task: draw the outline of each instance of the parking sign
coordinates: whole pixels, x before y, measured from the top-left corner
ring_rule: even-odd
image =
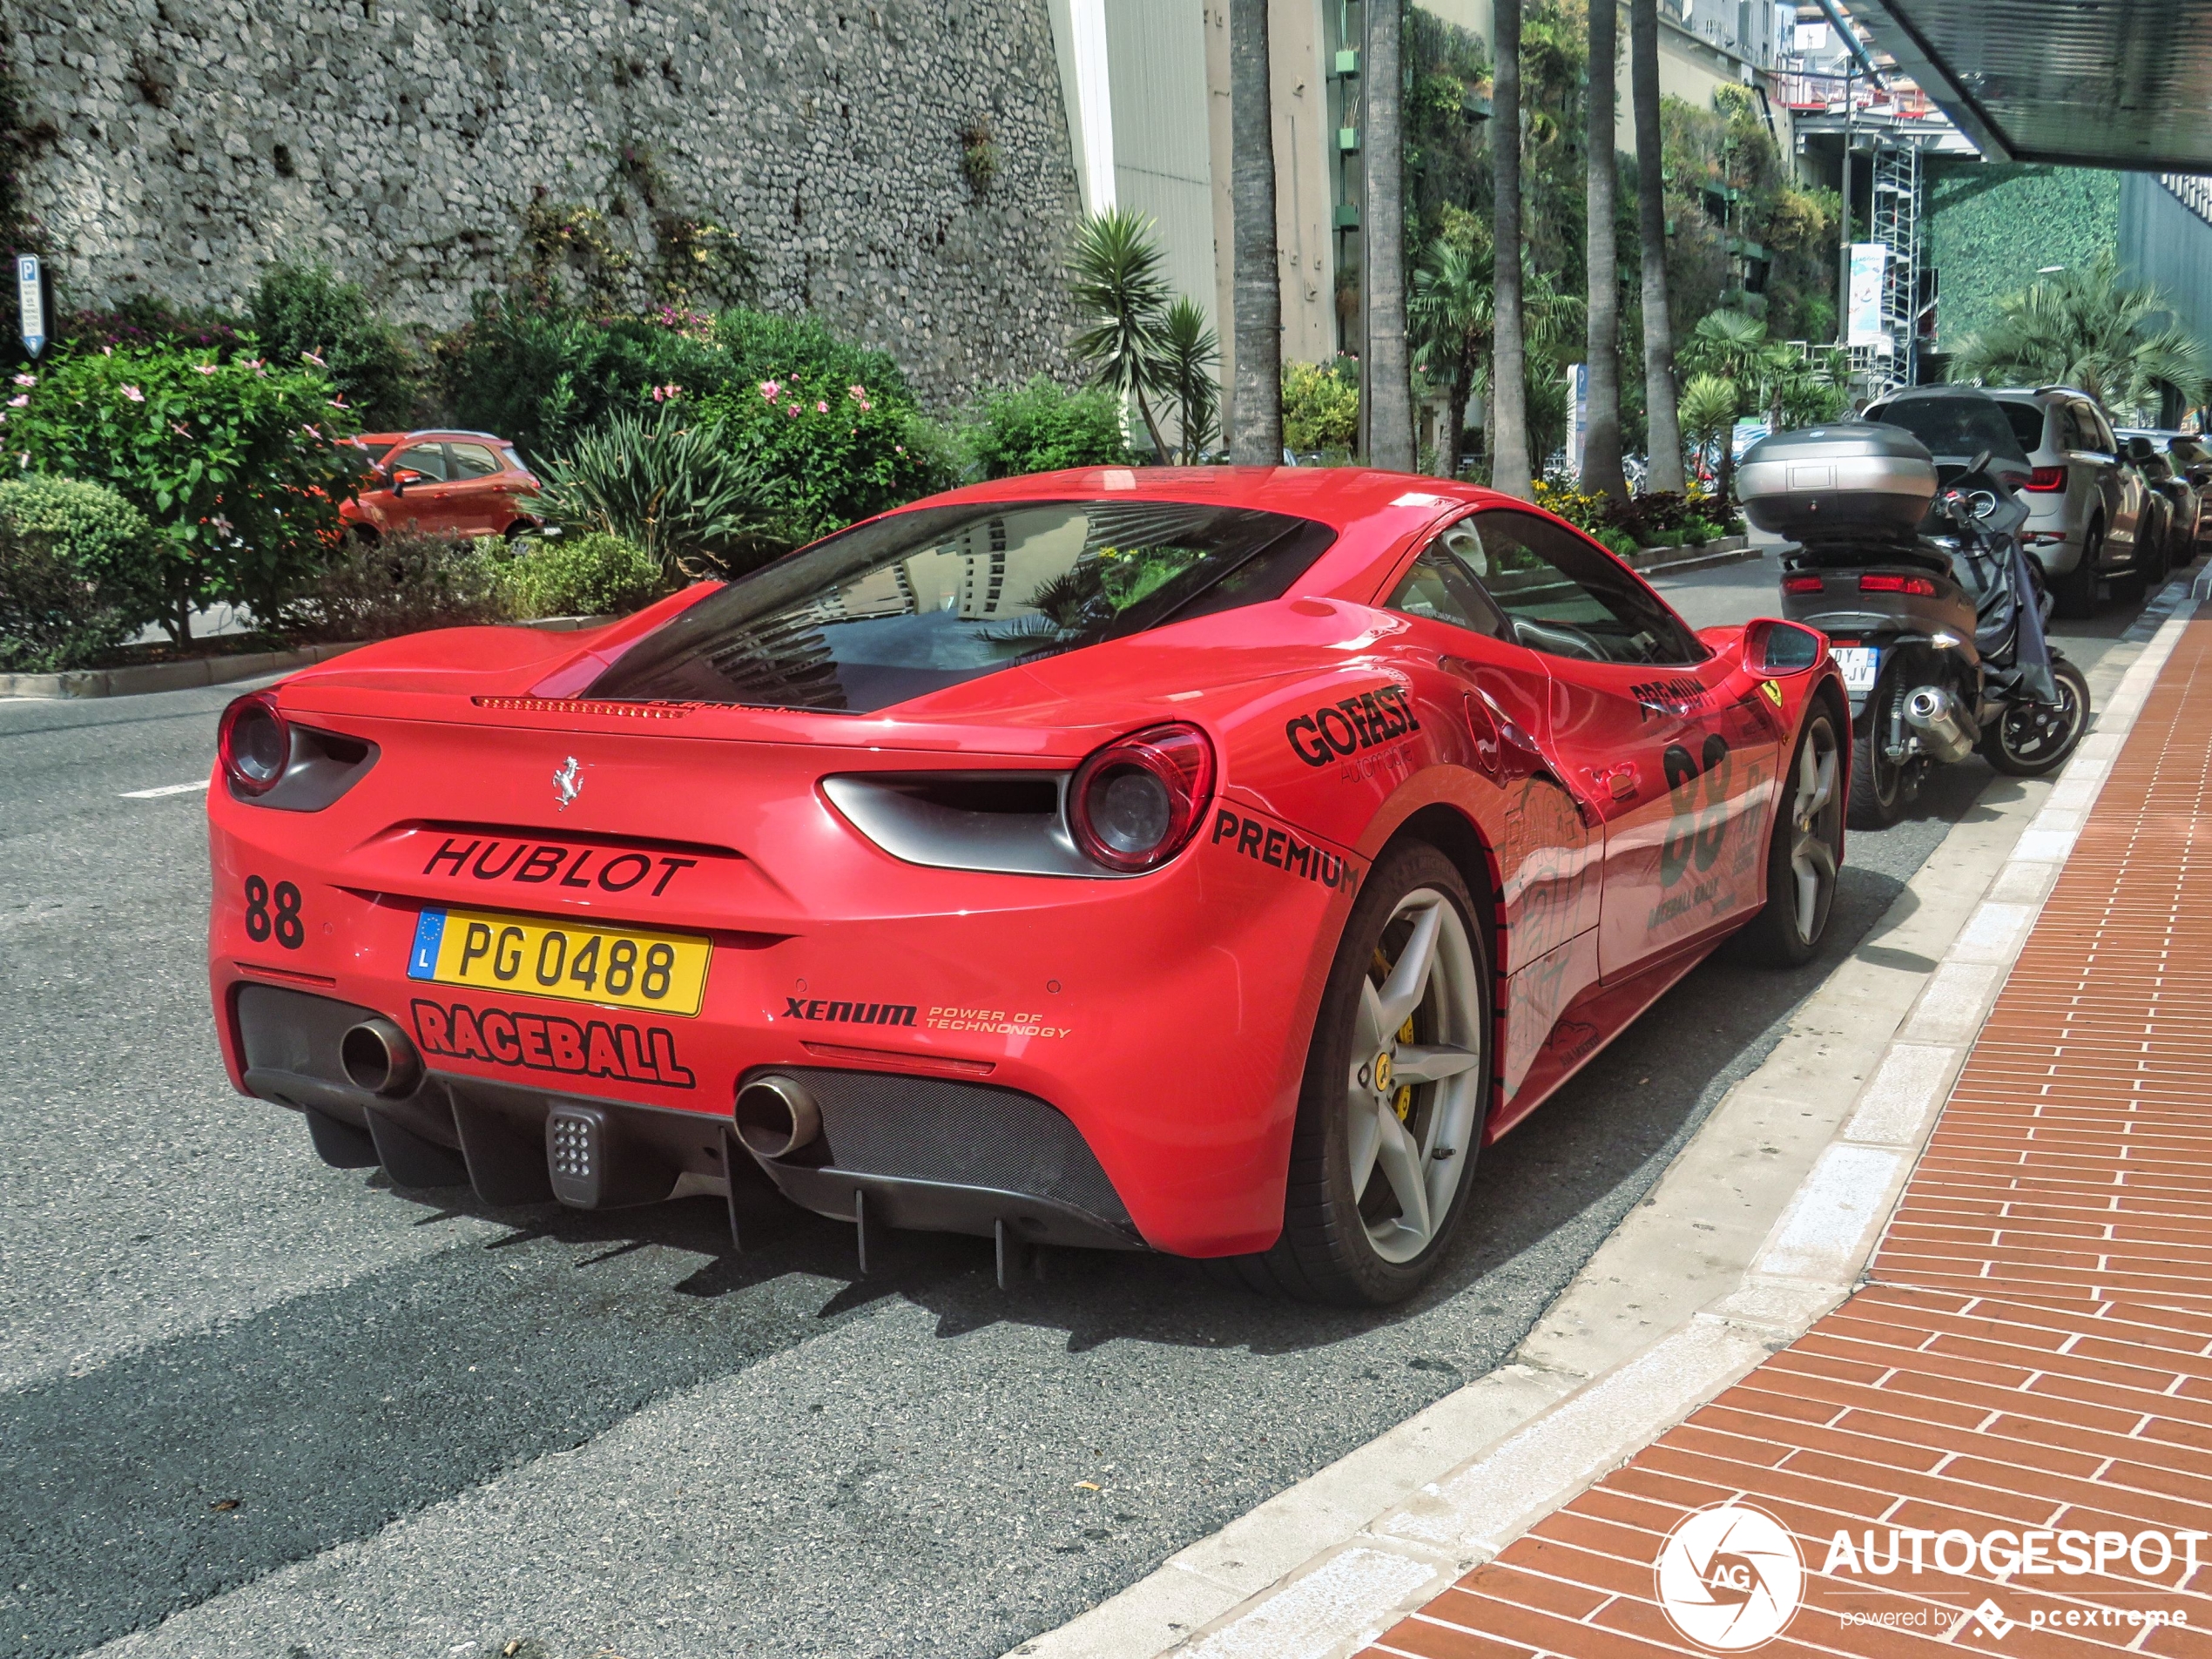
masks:
[[[17,261],[19,312],[19,333],[27,352],[34,359],[39,355],[47,339],[47,325],[40,262],[35,255],[20,255]]]

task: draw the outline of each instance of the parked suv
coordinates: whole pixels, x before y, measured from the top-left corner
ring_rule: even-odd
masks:
[[[2167,497],[2174,509],[2174,521],[2167,549],[2168,567],[2179,569],[2192,563],[2208,538],[2212,538],[2212,467],[2195,437],[2170,428],[2118,428],[2123,449],[2153,488]]]
[[[2030,513],[2020,539],[2045,575],[2060,615],[2079,618],[2093,614],[2100,581],[2109,581],[2118,597],[2138,597],[2152,577],[2163,577],[2160,527],[2167,508],[2121,454],[2108,420],[2087,395],[2066,387],[1989,389],[1987,394],[2002,406],[2033,469],[2024,496]],[[1868,420],[1885,420],[1886,403],[1876,402],[1865,411]]]
[[[369,455],[371,469],[356,500],[341,504],[341,516],[356,535],[368,538],[407,530],[447,533],[464,536],[511,536],[538,526],[529,505],[540,486],[506,441],[490,434],[458,430],[422,431],[364,435],[354,441]]]

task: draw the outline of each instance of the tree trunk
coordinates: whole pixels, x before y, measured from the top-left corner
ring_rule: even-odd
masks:
[[[1494,189],[1494,216],[1492,395],[1496,445],[1493,459],[1492,489],[1526,499],[1533,496],[1527,415],[1527,364],[1522,307],[1520,55],[1521,0],[1497,0],[1494,10],[1494,55],[1492,138]]]
[[[1616,234],[1617,148],[1615,140],[1618,24],[1616,0],[1590,0],[1588,30],[1587,218],[1587,415],[1581,479],[1583,489],[1625,500],[1627,489],[1622,466],[1620,414],[1618,253]]]
[[[1444,450],[1440,458],[1439,475],[1456,478],[1465,441],[1467,407],[1474,382],[1474,353],[1463,348],[1454,360],[1447,383]]]
[[[1666,215],[1661,138],[1657,0],[1629,0],[1631,30],[1631,80],[1637,160],[1639,221],[1641,243],[1647,418],[1648,489],[1680,493],[1685,486],[1666,270]]]
[[[1281,288],[1277,239],[1276,169],[1272,143],[1268,0],[1231,0],[1229,50],[1231,101],[1234,343],[1235,368],[1230,417],[1231,460],[1239,464],[1279,465],[1283,454],[1281,400]]]
[[[1163,431],[1150,407],[1143,386],[1140,381],[1133,389],[1140,415],[1155,450],[1155,464],[1169,465],[1173,463],[1174,455],[1166,443]]]
[[[1366,51],[1361,69],[1366,115],[1362,227],[1363,295],[1366,310],[1366,357],[1362,366],[1362,390],[1367,403],[1367,462],[1373,467],[1411,473],[1417,465],[1406,316],[1401,84],[1402,0],[1369,0],[1366,7]]]

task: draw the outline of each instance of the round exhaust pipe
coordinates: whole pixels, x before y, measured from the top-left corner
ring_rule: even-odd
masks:
[[[1959,701],[1940,686],[1928,685],[1915,689],[1908,695],[1904,711],[1905,722],[1919,732],[1925,748],[1939,762],[1946,764],[1962,759],[1973,748],[1978,734],[1966,725]]]
[[[820,1134],[820,1111],[810,1093],[797,1079],[770,1073],[752,1080],[738,1091],[734,1109],[734,1128],[742,1144],[757,1157],[765,1160],[784,1157],[812,1143]]]
[[[340,1059],[345,1076],[355,1087],[381,1096],[399,1099],[415,1092],[422,1076],[421,1061],[415,1047],[397,1025],[379,1016],[347,1028],[341,1040]]]

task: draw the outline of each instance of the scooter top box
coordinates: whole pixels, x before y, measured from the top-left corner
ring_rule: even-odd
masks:
[[[1737,491],[1747,516],[1757,527],[1802,542],[1826,541],[1858,534],[1890,537],[1912,533],[1926,515],[1938,487],[1937,469],[1926,447],[1896,425],[1843,421],[1770,435],[1750,447],[1737,471]]]

